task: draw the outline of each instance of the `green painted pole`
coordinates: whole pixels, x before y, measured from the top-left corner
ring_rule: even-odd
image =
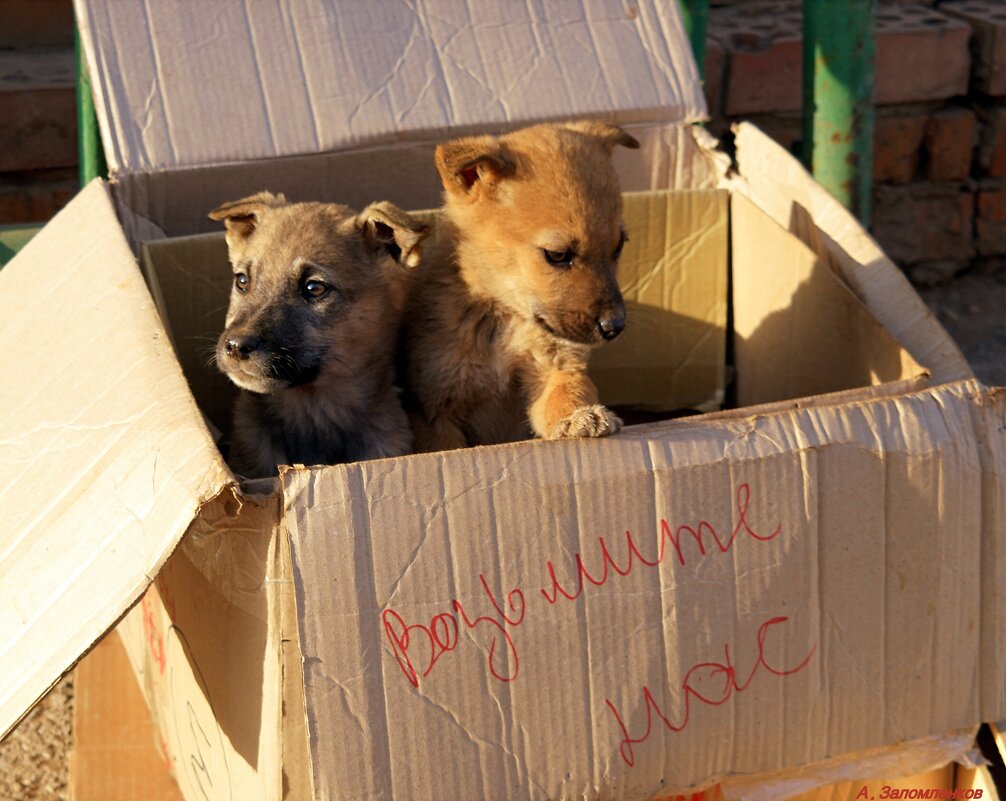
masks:
[[[816,179],[866,225],[870,222],[873,161],[875,50],[873,34],[874,0],[804,0],[803,73],[803,131],[804,161]]]
[[[107,177],[107,167],[100,137],[90,81],[80,42],[79,32],[74,27],[77,78],[76,85],[76,97],[78,132],[79,174],[82,187],[96,177]]]
[[[707,24],[708,20],[709,0],[680,0],[684,23],[686,32],[689,38],[694,57],[698,67],[700,77],[704,78]]]

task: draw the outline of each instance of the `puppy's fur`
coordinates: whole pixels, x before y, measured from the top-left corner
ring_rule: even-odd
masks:
[[[410,390],[419,411],[414,420],[417,450],[436,450],[522,439],[533,433],[544,438],[604,436],[621,428],[620,418],[598,403],[596,388],[585,373],[590,349],[618,335],[625,323],[625,309],[615,274],[625,236],[621,215],[621,195],[610,157],[615,145],[637,148],[639,143],[616,126],[597,122],[535,125],[500,137],[471,137],[440,145],[435,160],[445,189],[446,233],[427,255],[415,278],[404,326]]]
[[[419,244],[429,229],[390,203],[375,203],[359,214],[342,205],[314,203],[288,204],[283,196],[265,192],[218,207],[209,216],[226,224],[229,255],[235,277],[224,331],[217,342],[216,363],[242,390],[236,405],[230,459],[233,469],[246,476],[271,475],[283,463],[328,464],[405,454],[411,450],[411,433],[393,382],[395,345],[405,300],[408,269],[419,264]]]

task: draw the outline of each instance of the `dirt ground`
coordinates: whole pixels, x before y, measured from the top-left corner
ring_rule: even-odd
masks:
[[[996,270],[975,268],[956,277],[947,285],[919,290],[921,295],[962,350],[979,379],[988,386],[1006,386],[1006,265],[1002,265]]]
[[[0,801],[68,801],[68,757],[72,742],[73,681],[71,677],[59,684],[17,728],[0,745]],[[996,270],[976,268],[958,276],[950,283],[940,287],[920,289],[920,293],[961,348],[979,378],[989,386],[1006,386],[1006,265]]]
[[[68,801],[68,761],[72,738],[73,681],[69,677],[54,688],[0,745],[0,801]]]

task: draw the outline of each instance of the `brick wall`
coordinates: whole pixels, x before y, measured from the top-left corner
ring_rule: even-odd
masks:
[[[65,205],[77,190],[77,163],[73,18],[70,0],[0,0],[0,225],[45,221]]]
[[[941,283],[971,264],[994,267],[1006,264],[1006,0],[891,0],[876,4],[877,87],[876,94],[873,233],[887,252],[919,283]],[[801,148],[802,44],[801,0],[713,0],[709,24],[706,91],[714,132],[723,132],[733,120],[748,119],[797,154]]]

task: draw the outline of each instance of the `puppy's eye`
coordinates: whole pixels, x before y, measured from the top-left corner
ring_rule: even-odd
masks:
[[[247,292],[250,286],[250,278],[245,272],[239,272],[234,275],[234,285],[237,290],[242,293]]]
[[[618,260],[623,250],[625,243],[629,241],[629,238],[627,234],[623,232],[621,236],[620,240],[614,251],[612,256],[613,260]]]
[[[569,267],[575,257],[574,252],[569,249],[562,251],[557,251],[546,249],[542,249],[542,253],[546,261],[551,265],[557,267]]]
[[[305,281],[302,287],[302,293],[305,299],[312,300],[320,299],[328,294],[333,287],[317,279],[310,279]]]

